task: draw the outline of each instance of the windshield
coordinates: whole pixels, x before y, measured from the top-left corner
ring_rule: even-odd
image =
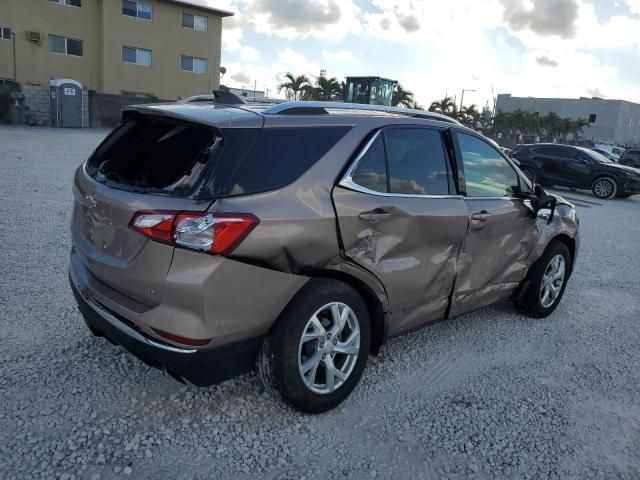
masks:
[[[586,149],[581,148],[580,150],[587,154],[589,157],[600,163],[615,163],[599,153],[592,150]]]

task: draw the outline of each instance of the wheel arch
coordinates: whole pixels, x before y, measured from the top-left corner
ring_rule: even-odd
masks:
[[[573,271],[573,267],[575,262],[576,248],[576,244],[575,239],[566,234],[562,233],[551,238],[547,245],[548,246],[551,242],[556,241],[560,242],[566,245],[570,253],[570,260],[571,264],[570,273],[574,272]]]
[[[328,269],[315,269],[309,272],[304,272],[312,278],[325,278],[340,281],[354,288],[362,297],[367,307],[371,323],[371,334],[372,332],[370,353],[376,356],[379,352],[381,347],[386,341],[388,334],[388,318],[387,309],[385,305],[381,300],[379,295],[364,281],[349,273],[340,270]]]

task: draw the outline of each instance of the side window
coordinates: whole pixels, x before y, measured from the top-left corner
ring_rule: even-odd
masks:
[[[457,137],[464,167],[467,197],[508,197],[514,195],[514,187],[519,187],[519,179],[517,174],[508,162],[488,143],[474,136],[462,133],[457,133]]]
[[[386,145],[389,173],[389,193],[423,195],[449,195],[449,184],[447,162],[440,131],[422,128],[395,128],[384,131]]]
[[[365,153],[359,160],[356,168],[352,175],[352,181],[361,186],[370,190],[381,192],[387,192],[387,178],[384,147],[382,135],[377,135]]]

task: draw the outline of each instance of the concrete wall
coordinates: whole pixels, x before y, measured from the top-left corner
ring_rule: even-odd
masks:
[[[29,114],[28,121],[30,125],[44,126],[50,126],[50,120],[49,87],[23,85],[21,90],[25,97],[24,103],[29,107]]]
[[[219,74],[221,47],[222,14],[168,0],[144,0],[153,5],[153,19],[149,21],[122,15],[122,0],[83,0],[81,7],[62,5],[46,0],[0,0],[0,26],[12,29],[16,37],[17,81],[22,84],[33,84],[46,86],[51,78],[70,78],[78,81],[87,89],[119,95],[124,92],[139,92],[170,99],[210,92],[219,87]],[[49,52],[48,34],[83,40],[83,57]],[[122,62],[122,46],[152,49],[152,66],[144,66]],[[12,79],[14,75],[12,41],[0,39],[0,78]],[[207,59],[207,72],[201,74],[181,71],[180,58],[183,54]],[[200,32],[181,26],[182,11],[208,17],[208,32]],[[40,32],[42,40],[40,44],[26,40],[26,31]]]
[[[517,109],[532,112],[538,112],[541,117],[553,112],[563,118],[569,118],[574,119],[583,118],[588,120],[590,115],[596,114],[596,121],[583,130],[582,137],[596,143],[601,141],[617,143],[623,145],[627,144],[634,145],[640,142],[640,104],[618,100],[609,100],[593,98],[568,99],[552,98],[514,97],[508,94],[501,94],[497,96],[496,109],[503,112],[511,112]]]

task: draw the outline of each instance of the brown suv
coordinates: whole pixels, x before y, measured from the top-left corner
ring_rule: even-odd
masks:
[[[559,303],[579,250],[578,221],[573,206],[534,187],[493,142],[445,117],[427,112],[336,103],[288,102],[275,105],[237,105],[173,104],[133,107],[124,112],[122,122],[75,173],[70,276],[73,291],[90,330],[129,350],[150,365],[165,369],[172,376],[204,387],[256,368],[268,389],[302,411],[325,412],[345,399],[359,381],[370,353],[376,353],[389,337],[413,330],[435,320],[452,317],[512,296],[519,310],[534,317],[548,316]]]

